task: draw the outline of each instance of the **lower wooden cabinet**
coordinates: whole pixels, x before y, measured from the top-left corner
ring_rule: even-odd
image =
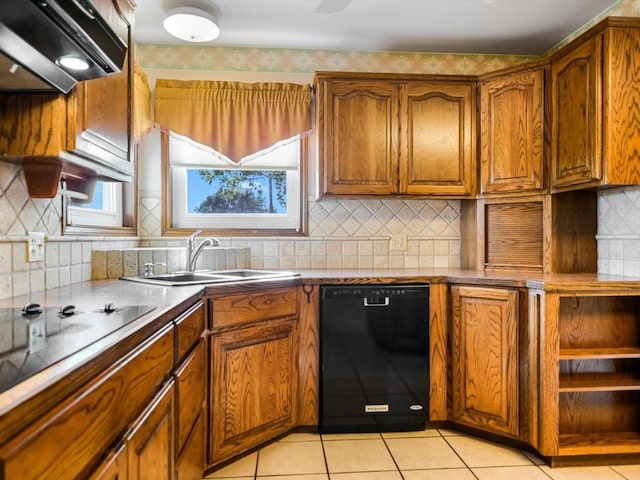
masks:
[[[452,306],[451,350],[452,354],[452,407],[451,416],[453,421],[486,431],[520,437],[519,410],[519,355],[518,340],[519,336],[518,291],[513,289],[466,286],[452,286]]]
[[[190,480],[201,479],[204,470],[205,450],[204,422],[206,351],[202,333],[205,326],[205,310],[203,301],[198,301],[175,318],[165,318],[166,323],[157,331],[123,352],[108,352],[113,359],[110,367],[101,371],[37,420],[25,426],[0,446],[0,479],[12,480],[88,478],[92,480]]]
[[[176,373],[177,400],[176,417],[177,421],[176,470],[178,480],[201,480],[205,462],[204,433],[203,429],[204,423],[204,404],[206,388],[206,355],[205,342],[201,339],[195,348],[179,368]]]
[[[113,451],[99,467],[90,475],[89,480],[127,480],[127,463],[126,448],[124,445],[120,445],[117,449]]]
[[[159,479],[172,479],[174,474],[175,424],[175,384],[172,379],[163,388],[130,431],[125,440],[128,480]]]
[[[540,345],[541,357],[540,412],[541,424],[539,450],[553,464],[556,459],[588,456],[592,459],[599,455],[616,454],[633,455],[636,460],[640,454],[640,296],[638,286],[630,287],[628,283],[612,281],[595,284],[573,282],[541,284],[539,291],[533,291],[541,306],[534,319],[545,327],[541,332]]]
[[[213,334],[210,339],[211,376],[210,383],[209,427],[211,436],[208,463],[211,467],[283,433],[295,426],[297,420],[298,398],[298,310],[297,287],[257,291],[213,299]],[[216,329],[216,319],[221,321],[222,328]]]
[[[140,414],[154,397],[168,377],[173,365],[174,339],[173,326],[167,326],[128,355],[110,369],[99,376],[17,435],[0,448],[0,478],[25,480],[37,478],[63,479],[82,477],[104,458],[112,447],[122,442],[122,436],[138,418]]]
[[[203,477],[203,473],[205,462],[205,416],[203,412],[198,418],[176,462],[176,476],[177,480],[201,480]]]

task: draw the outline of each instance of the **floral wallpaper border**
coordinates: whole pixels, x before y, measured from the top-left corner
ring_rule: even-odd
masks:
[[[294,49],[255,48],[208,46],[137,44],[136,57],[142,66],[147,68],[222,71],[309,73],[323,70],[334,71],[387,72],[393,73],[406,72],[431,74],[476,75],[498,70],[540,58],[535,56],[466,54],[407,52],[373,52]],[[640,0],[620,0],[618,2],[551,49],[549,53],[558,49],[605,17],[610,16],[640,17]]]
[[[473,75],[501,69],[537,58],[532,56],[431,53],[405,52],[370,52],[255,48],[137,44],[136,57],[144,68],[221,71],[308,73],[324,70],[331,71],[387,72],[394,73],[406,72],[432,74],[446,74]]]

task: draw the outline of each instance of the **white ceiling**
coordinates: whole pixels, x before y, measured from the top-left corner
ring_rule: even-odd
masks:
[[[166,33],[161,26],[165,12],[176,6],[203,6],[213,11],[222,32],[217,40],[199,45],[371,51],[400,51],[509,54],[535,55],[544,53],[570,34],[617,2],[619,0],[350,0],[332,0],[347,3],[345,10],[330,14],[315,13],[321,0],[137,0],[135,40],[139,43],[170,44],[187,44]]]

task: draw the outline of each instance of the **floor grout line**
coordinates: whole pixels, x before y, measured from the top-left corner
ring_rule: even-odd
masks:
[[[334,479],[336,475],[343,474],[360,475],[387,472],[398,472],[400,479],[405,480],[407,472],[413,471],[432,470],[428,468],[418,468],[402,470],[390,447],[389,440],[401,439],[442,438],[448,446],[462,463],[462,467],[434,468],[433,470],[455,470],[459,468],[467,470],[475,480],[480,480],[476,472],[485,469],[493,469],[527,467],[535,467],[543,474],[544,478],[553,480],[557,477],[551,472],[543,468],[547,465],[538,463],[525,454],[525,456],[530,463],[525,465],[491,465],[471,467],[448,439],[449,435],[444,436],[440,430],[436,429],[437,435],[412,436],[414,435],[386,437],[381,434],[374,438],[357,438],[353,439],[348,437],[328,440],[318,433],[317,438],[306,438],[290,441],[294,442],[314,442],[319,441],[322,452],[325,472],[313,474],[297,474],[292,476],[303,478],[307,477],[312,478],[313,475],[325,475],[328,480]],[[330,472],[326,449],[326,442],[355,441],[378,440],[382,440],[386,450],[391,457],[396,470],[377,470],[373,471],[365,470],[337,472]],[[265,476],[258,477],[261,448],[256,453],[256,459],[252,477],[248,478],[267,480],[271,477],[287,474],[270,473]],[[629,480],[629,476],[618,471],[611,465],[602,465],[614,475],[623,480]],[[585,478],[593,478],[588,476],[579,475],[567,477],[572,479]]]

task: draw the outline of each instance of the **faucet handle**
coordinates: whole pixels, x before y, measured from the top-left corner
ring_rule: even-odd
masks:
[[[202,231],[203,230],[199,229],[195,231],[189,236],[189,241],[193,241]]]
[[[149,262],[144,264],[144,276],[148,276],[153,275],[155,274],[154,270],[156,266],[163,265],[161,266],[166,266],[166,263],[162,262],[152,263]]]

